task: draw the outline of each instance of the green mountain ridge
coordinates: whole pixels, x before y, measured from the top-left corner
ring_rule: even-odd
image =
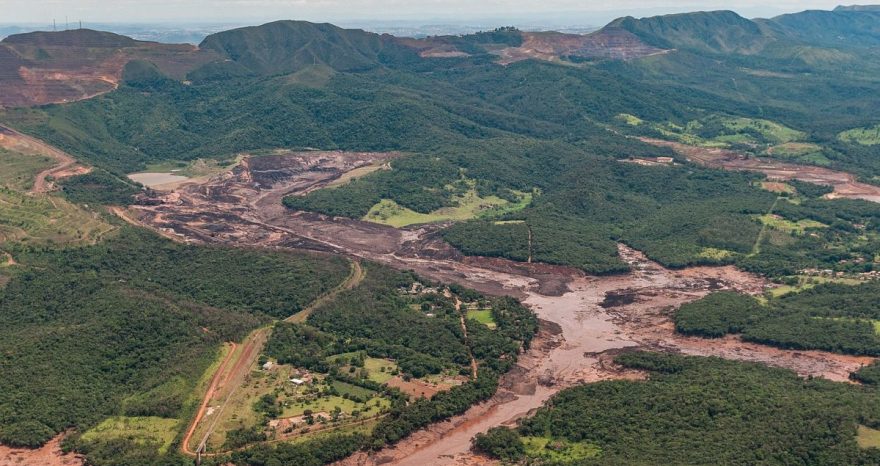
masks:
[[[231,63],[225,66],[241,67],[249,73],[261,75],[273,75],[291,73],[311,65],[325,65],[337,71],[365,71],[380,65],[385,59],[385,54],[410,50],[396,44],[390,36],[383,36],[361,30],[345,29],[326,23],[318,24],[301,21],[277,21],[263,25],[230,30],[210,35],[200,44],[200,48],[214,50]]]

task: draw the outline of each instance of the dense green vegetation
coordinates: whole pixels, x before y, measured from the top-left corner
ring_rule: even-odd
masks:
[[[504,427],[494,427],[485,433],[477,434],[473,440],[473,448],[476,452],[484,454],[488,456],[506,461],[515,461],[521,458],[525,455],[525,447],[522,440],[514,430]]]
[[[817,349],[859,355],[880,355],[880,334],[875,323],[880,321],[880,313],[875,305],[880,294],[880,285],[875,281],[856,286],[828,283],[801,292],[770,299],[768,305],[760,305],[752,297],[730,293],[716,293],[696,302],[684,305],[678,311],[675,318],[677,332],[708,337],[719,337],[729,333],[742,333],[743,339],[790,349]]]
[[[59,183],[66,198],[73,202],[82,204],[97,205],[107,204],[114,205],[127,205],[133,203],[134,197],[141,189],[128,180],[124,180],[105,171],[96,170],[90,173],[62,179]]]
[[[532,418],[524,420],[518,431],[525,438],[548,437],[570,452],[582,452],[581,458],[570,458],[578,464],[876,464],[880,459],[880,449],[859,449],[856,440],[857,425],[876,426],[880,420],[880,404],[876,390],[822,380],[804,380],[792,372],[757,364],[653,353],[630,353],[616,358],[620,365],[650,372],[648,381],[612,381],[589,384],[565,390],[557,395]],[[576,450],[572,445],[585,446]]]
[[[880,362],[875,362],[862,368],[850,375],[852,379],[864,384],[875,385],[880,385]]]
[[[344,260],[306,255],[176,245],[144,231],[123,228],[115,237],[94,246],[60,250],[19,247],[13,250],[20,265],[0,293],[0,343],[7,349],[0,367],[0,436],[5,444],[37,446],[64,429],[75,427],[83,432],[109,415],[175,417],[182,414],[197,379],[214,358],[221,342],[240,339],[246,332],[274,316],[290,315],[341,280],[348,270]]]

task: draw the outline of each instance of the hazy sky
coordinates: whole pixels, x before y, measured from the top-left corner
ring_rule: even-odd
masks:
[[[51,24],[53,19],[63,24],[65,17],[71,22],[122,22],[126,23],[168,21],[191,22],[257,22],[281,19],[298,19],[341,22],[406,20],[410,21],[489,22],[552,22],[574,25],[585,22],[598,26],[614,17],[624,14],[640,16],[695,10],[733,9],[748,17],[767,16],[807,9],[831,9],[839,2],[818,0],[666,0],[542,0],[538,1],[516,0],[0,0],[0,23],[26,23]]]

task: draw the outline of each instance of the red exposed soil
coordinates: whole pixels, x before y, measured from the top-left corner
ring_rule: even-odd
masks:
[[[827,196],[830,198],[839,198],[860,199],[875,202],[880,202],[880,187],[860,182],[851,174],[820,167],[792,164],[769,159],[748,156],[731,150],[691,146],[675,142],[648,138],[639,138],[644,142],[657,146],[668,147],[685,157],[692,162],[714,168],[719,168],[738,171],[748,171],[764,173],[770,180],[777,181],[797,180],[822,185],[831,185],[835,191]]]
[[[764,291],[767,281],[731,267],[696,267],[683,270],[668,270],[646,259],[643,253],[621,246],[620,255],[633,268],[630,274],[596,278],[571,268],[474,257],[466,258],[437,237],[438,225],[399,229],[364,222],[286,210],[279,202],[284,195],[309,192],[337,178],[342,172],[394,156],[390,154],[311,152],[281,155],[265,160],[247,159],[233,171],[202,184],[185,185],[174,193],[161,194],[131,211],[138,221],[190,241],[279,248],[303,248],[337,252],[382,263],[401,269],[409,269],[434,280],[459,283],[489,294],[518,296],[542,318],[542,329],[531,349],[523,354],[514,370],[505,375],[496,397],[456,418],[421,431],[395,447],[370,455],[360,453],[343,464],[448,464],[477,461],[468,451],[472,435],[495,425],[509,424],[539,407],[556,392],[574,384],[616,378],[640,378],[641,374],[621,370],[612,363],[613,354],[630,347],[760,362],[791,369],[802,375],[845,381],[849,373],[872,359],[812,351],[787,351],[741,341],[732,337],[714,341],[675,335],[671,319],[672,309],[716,290],[734,290],[755,295]]]
[[[7,39],[0,43],[0,87],[3,91],[0,95],[0,107],[15,107],[67,102],[86,99],[114,90],[121,79],[124,67],[130,60],[144,60],[152,62],[164,73],[177,79],[183,79],[187,72],[218,58],[213,52],[203,51],[192,45],[176,45],[137,41],[120,37],[119,43],[95,44],[80,39],[93,32],[82,29],[55,33],[25,34],[14,40]]]
[[[79,455],[73,454],[64,454],[61,450],[60,445],[63,434],[47,442],[43,447],[36,449],[14,448],[0,445],[0,466],[79,466],[84,464],[84,458]]]
[[[628,31],[617,28],[605,28],[599,31],[587,35],[568,34],[553,32],[543,32],[523,33],[523,42],[521,46],[502,49],[498,53],[501,57],[499,63],[508,64],[523,60],[534,59],[549,61],[557,61],[562,58],[573,57],[588,59],[608,59],[627,60],[668,53],[672,51],[658,48],[645,44],[636,36]]]

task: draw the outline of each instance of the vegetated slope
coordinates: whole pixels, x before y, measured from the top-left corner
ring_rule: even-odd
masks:
[[[745,340],[791,349],[816,349],[850,354],[880,356],[880,334],[878,324],[880,317],[876,304],[880,291],[880,286],[875,281],[856,286],[829,283],[811,289],[771,299],[766,306],[760,305],[751,297],[727,293],[713,294],[699,301],[685,305],[677,312],[675,320],[677,332],[708,337],[718,337],[731,333],[741,333]]]
[[[0,439],[4,444],[37,446],[72,426],[83,432],[111,414],[176,418],[185,414],[195,383],[214,357],[221,342],[239,339],[249,330],[281,313],[291,314],[343,279],[348,270],[344,260],[307,255],[181,246],[144,231],[125,228],[117,237],[87,248],[59,250],[10,249],[18,263],[0,294],[0,341],[6,350],[0,369]]]
[[[159,66],[165,74],[181,79],[190,70],[219,57],[209,51],[201,51],[191,45],[175,45],[138,41],[121,35],[86,29],[78,29],[56,32],[37,32],[8,36],[0,42],[0,86],[4,91],[0,96],[0,106],[7,107],[40,105],[49,103],[66,102],[89,98],[115,89],[126,63],[134,59],[148,60]]]
[[[772,21],[785,27],[787,34],[809,43],[818,44],[846,46],[875,46],[880,44],[880,10],[868,8],[855,8],[839,7],[832,11],[813,10],[779,16],[772,19]]]
[[[652,353],[633,353],[619,356],[616,361],[626,367],[648,371],[647,381],[609,381],[590,384],[562,391],[516,430],[526,444],[517,455],[552,461],[575,461],[579,464],[833,464],[837,465],[876,464],[880,459],[880,449],[860,449],[856,439],[858,425],[876,426],[880,415],[877,391],[819,379],[803,380],[792,372],[757,364]],[[515,439],[498,448],[499,453],[514,451]]]
[[[718,53],[759,53],[770,43],[776,40],[775,34],[769,28],[742,17],[732,11],[713,11],[660,16],[638,19],[631,17],[622,18],[612,22],[609,27],[622,29],[631,32],[649,44],[666,49],[679,48]]]
[[[279,21],[258,26],[236,29],[210,35],[200,44],[200,48],[217,52],[220,56],[231,61],[229,66],[243,69],[254,75],[272,75],[293,73],[307,66],[324,65],[338,71],[361,71],[378,67],[385,57],[408,51],[414,55],[414,51],[397,44],[391,36],[384,36],[359,30],[347,30],[327,23],[317,24],[301,21]]]

